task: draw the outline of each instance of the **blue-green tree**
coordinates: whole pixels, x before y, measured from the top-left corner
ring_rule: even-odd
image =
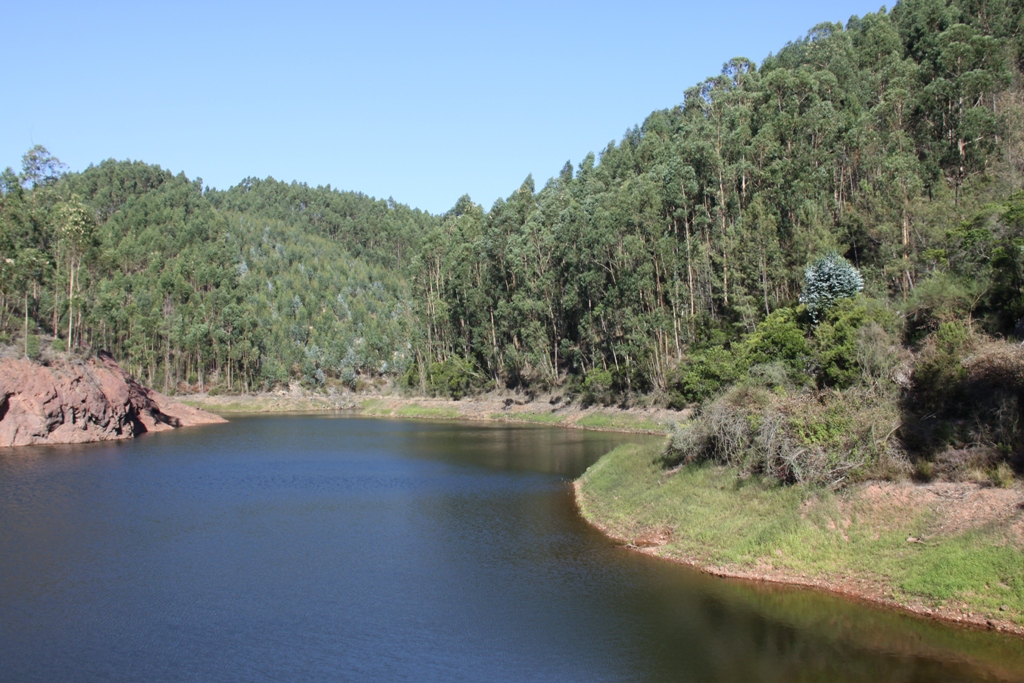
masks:
[[[808,311],[815,323],[820,322],[836,302],[841,299],[852,297],[863,289],[864,282],[859,270],[843,257],[834,252],[829,252],[815,260],[805,271],[805,284],[799,301],[807,306]]]

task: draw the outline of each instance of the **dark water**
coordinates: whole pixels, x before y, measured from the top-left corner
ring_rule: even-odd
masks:
[[[917,681],[1024,680],[1024,640],[954,629],[818,594],[717,579],[617,548],[587,526],[575,513],[567,482],[616,443],[635,437],[541,428],[289,416],[234,419],[230,424],[149,436],[130,443],[0,451],[0,679],[7,681]]]

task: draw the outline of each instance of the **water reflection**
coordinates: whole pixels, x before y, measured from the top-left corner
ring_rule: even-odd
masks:
[[[262,679],[572,681],[845,681],[1024,680],[1024,641],[981,632],[967,632],[807,591],[722,580],[617,548],[577,517],[567,483],[616,443],[641,437],[545,428],[294,416],[249,418],[194,430],[154,435],[129,443],[0,452],[0,662],[5,680],[258,680]]]

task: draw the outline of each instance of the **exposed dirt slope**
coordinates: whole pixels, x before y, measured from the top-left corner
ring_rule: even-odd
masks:
[[[129,438],[145,432],[153,432],[201,424],[224,422],[223,417],[173,401],[141,385],[119,366],[108,353],[100,352],[97,357],[86,360],[60,359],[44,365],[24,359],[0,359],[0,447],[40,444],[76,443]]]

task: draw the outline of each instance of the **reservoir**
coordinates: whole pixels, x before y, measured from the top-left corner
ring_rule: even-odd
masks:
[[[129,442],[0,450],[0,681],[555,681],[566,682],[771,681],[1024,681],[1024,639],[956,628],[812,591],[720,579],[623,549],[588,526],[576,512],[569,483],[615,444],[649,437],[526,426],[289,415],[233,418],[230,423],[150,435]]]

